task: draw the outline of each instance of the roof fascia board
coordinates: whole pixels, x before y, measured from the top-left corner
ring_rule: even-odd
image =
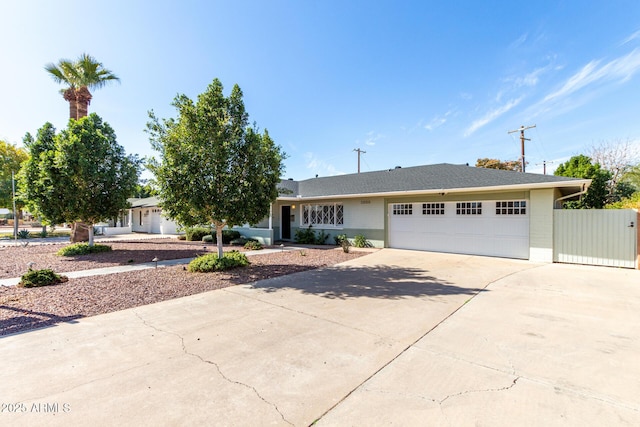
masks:
[[[356,198],[379,197],[385,197],[408,196],[425,194],[444,194],[459,193],[509,191],[520,190],[529,190],[551,188],[566,188],[575,187],[586,190],[592,184],[590,179],[553,182],[525,184],[503,185],[498,186],[478,187],[443,189],[417,190],[367,193],[362,193],[338,195],[312,196],[280,197],[276,200],[293,202],[303,200],[333,199],[340,198]]]

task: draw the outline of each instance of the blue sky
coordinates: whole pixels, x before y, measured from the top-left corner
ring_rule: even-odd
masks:
[[[0,138],[19,145],[25,132],[35,133],[47,120],[60,129],[66,126],[69,111],[57,85],[42,68],[48,63],[89,53],[120,77],[121,82],[96,91],[89,111],[97,113],[114,128],[126,152],[153,156],[145,129],[149,109],[164,118],[176,115],[171,102],[178,93],[194,98],[217,76],[228,92],[235,83],[241,87],[250,119],[268,132],[287,154],[285,178],[297,179],[357,172],[356,147],[367,152],[361,157],[361,171],[437,163],[474,163],[480,156],[514,160],[521,154],[518,136],[507,131],[534,124],[538,127],[527,131],[527,172],[542,172],[542,160],[551,161],[550,168],[602,141],[631,140],[640,142],[640,4],[637,0],[508,2],[502,1],[119,1],[96,4],[87,1],[7,0],[0,3],[0,55],[2,62],[0,69]]]

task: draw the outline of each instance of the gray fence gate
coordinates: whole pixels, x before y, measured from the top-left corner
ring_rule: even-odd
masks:
[[[554,210],[554,262],[636,268],[638,234],[637,229],[638,213],[633,210],[603,210],[590,209],[586,210]]]

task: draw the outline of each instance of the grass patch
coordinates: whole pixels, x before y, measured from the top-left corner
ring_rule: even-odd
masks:
[[[68,277],[56,274],[53,270],[49,269],[34,270],[30,270],[22,276],[18,286],[27,288],[49,286],[68,281]]]
[[[191,261],[188,266],[188,271],[191,272],[204,272],[202,273],[227,270],[229,269],[247,266],[249,262],[246,256],[242,253],[235,251],[231,251],[224,254],[223,258],[218,258],[217,254],[208,254],[197,258]]]
[[[56,254],[60,256],[69,256],[84,255],[94,253],[108,252],[112,250],[112,246],[96,244],[90,247],[88,243],[76,243],[67,246],[59,250]]]

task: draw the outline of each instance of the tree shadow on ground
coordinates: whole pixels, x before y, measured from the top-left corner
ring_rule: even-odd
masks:
[[[454,295],[474,295],[487,289],[461,286],[433,276],[428,274],[426,270],[415,268],[402,268],[394,266],[378,265],[376,266],[336,266],[308,271],[256,282],[251,285],[253,289],[259,289],[269,293],[287,289],[298,290],[305,294],[310,294],[332,299],[366,298],[399,299],[411,297],[422,297]]]
[[[4,305],[0,305],[0,311],[5,310],[20,313],[10,318],[0,320],[0,337],[7,335],[55,325],[55,324],[65,322],[71,322],[84,316],[83,315],[59,316],[48,313],[32,311]]]

